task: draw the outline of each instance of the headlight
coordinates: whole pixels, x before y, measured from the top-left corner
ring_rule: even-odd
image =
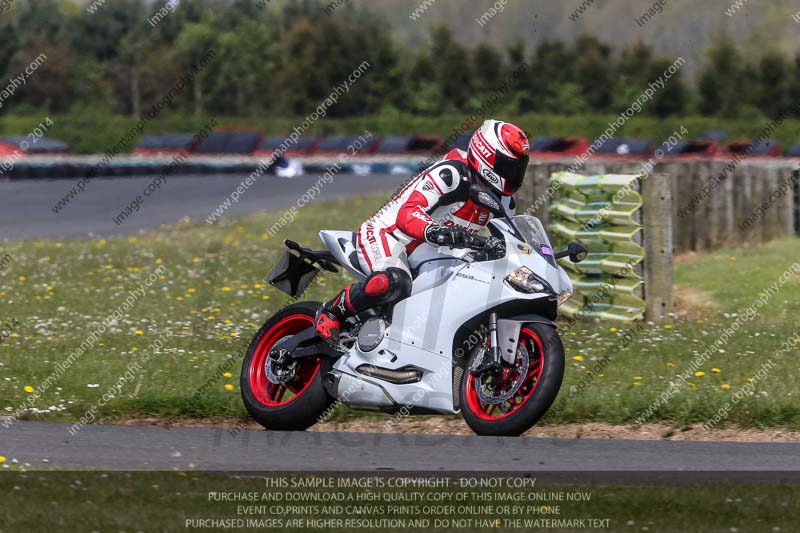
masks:
[[[532,272],[529,268],[522,266],[517,269],[513,272],[506,276],[505,281],[509,283],[513,288],[521,292],[528,293],[547,292],[552,293],[554,292],[551,287]]]
[[[558,305],[562,305],[564,303],[569,300],[573,293],[567,290],[562,290],[558,296],[557,299],[557,303]]]

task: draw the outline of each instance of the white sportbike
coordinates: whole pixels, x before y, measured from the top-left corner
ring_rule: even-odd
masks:
[[[487,237],[473,236],[470,249],[436,252],[431,246],[429,254],[411,264],[413,280],[412,295],[394,305],[369,310],[345,322],[338,347],[319,338],[312,323],[320,302],[300,302],[286,306],[265,323],[250,343],[241,374],[242,397],[249,412],[265,428],[275,430],[303,430],[322,420],[337,400],[353,409],[379,411],[396,414],[463,414],[468,425],[479,435],[518,436],[533,426],[548,410],[559,391],[564,373],[564,349],[556,329],[557,307],[573,293],[571,281],[556,259],[567,256],[575,263],[586,258],[586,249],[575,242],[556,254],[539,220],[531,216],[509,216],[495,195],[476,188],[470,191],[473,200],[491,210],[496,216],[487,226],[493,237],[504,240],[505,250],[486,247]],[[307,288],[320,268],[336,273],[339,264],[360,279],[366,278],[357,261],[353,232],[321,231],[327,251],[313,251],[287,240],[288,251],[266,279],[274,286],[296,298]]]

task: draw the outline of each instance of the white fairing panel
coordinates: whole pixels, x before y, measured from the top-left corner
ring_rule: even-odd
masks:
[[[387,398],[397,407],[424,407],[444,413],[454,413],[451,381],[452,377],[451,358],[433,355],[414,346],[405,346],[401,343],[386,339],[382,345],[368,353],[361,352],[356,345],[347,356],[339,359],[333,369],[357,379],[346,382],[343,378],[339,390],[339,399],[349,406],[365,406],[375,394],[375,388],[379,387]],[[362,375],[356,370],[360,365],[371,365],[393,370],[411,366],[423,372],[423,376],[421,382],[400,385],[391,383],[375,378]]]
[[[366,275],[359,268],[358,262],[354,265],[350,260],[351,254],[357,252],[354,245],[355,233],[347,231],[340,231],[326,230],[319,233],[320,237],[327,248],[336,258],[338,262],[359,279],[365,279]]]

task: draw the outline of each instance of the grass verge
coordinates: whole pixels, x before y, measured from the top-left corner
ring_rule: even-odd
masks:
[[[800,488],[795,485],[677,485],[673,486],[547,485],[537,480],[532,488],[462,488],[453,480],[449,488],[340,488],[341,480],[375,480],[380,478],[328,477],[244,477],[222,474],[174,472],[131,473],[119,472],[8,472],[0,475],[0,490],[5,496],[0,521],[8,531],[109,531],[244,530],[305,531],[321,528],[330,531],[352,531],[356,529],[390,531],[422,530],[421,521],[428,521],[428,530],[449,531],[515,530],[560,531],[585,531],[591,529],[621,531],[793,531],[800,516]],[[328,480],[334,488],[299,488],[294,483]],[[520,501],[500,500],[500,495],[519,495]]]

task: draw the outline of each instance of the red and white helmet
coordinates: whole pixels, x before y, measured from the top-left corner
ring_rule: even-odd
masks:
[[[529,161],[529,142],[525,133],[518,127],[512,124],[496,120],[490,119],[485,121],[482,125],[471,137],[468,149],[468,164],[483,181],[502,195],[510,196],[516,192],[522,185]]]

